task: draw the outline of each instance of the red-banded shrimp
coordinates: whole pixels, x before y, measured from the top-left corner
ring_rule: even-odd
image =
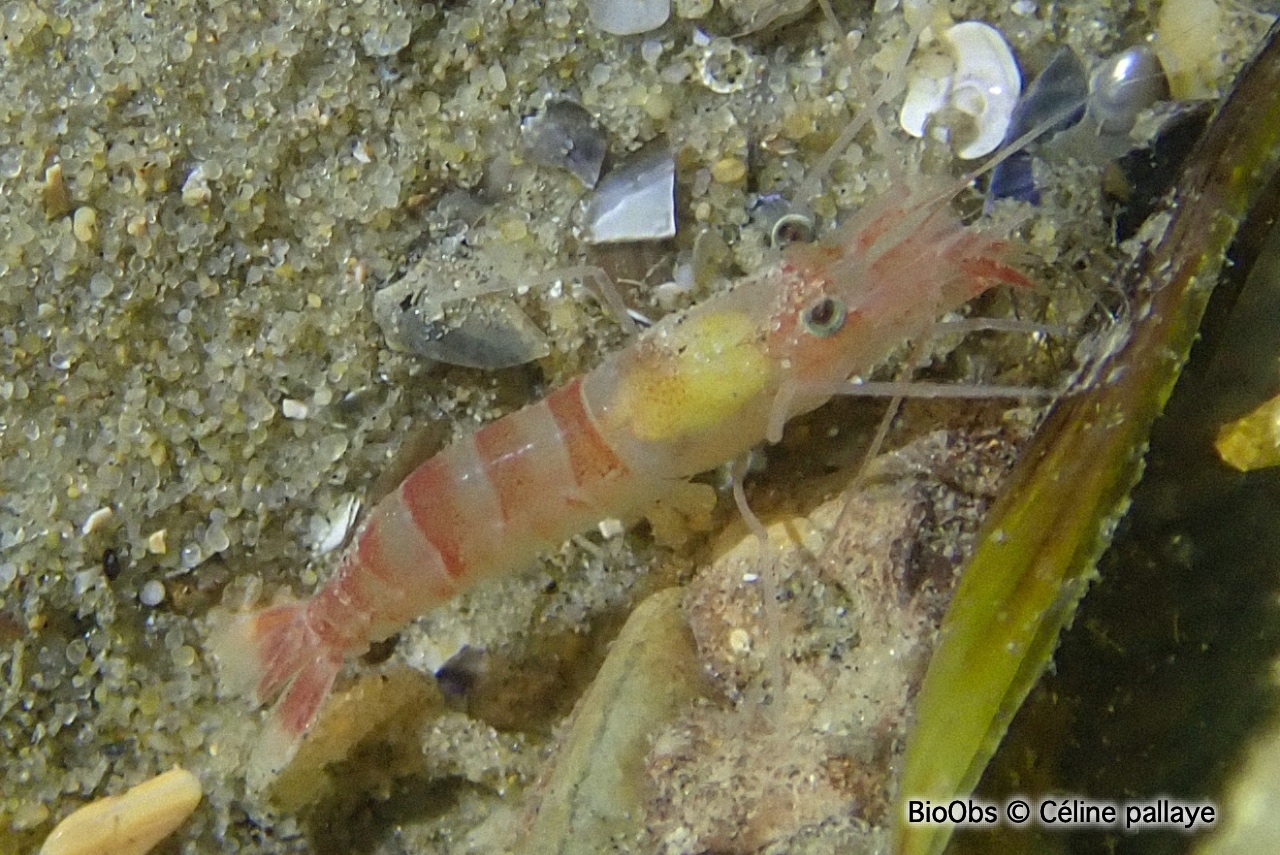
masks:
[[[902,341],[927,332],[938,317],[999,283],[1028,284],[1008,262],[1008,242],[962,223],[948,203],[960,186],[918,181],[907,193],[869,205],[821,241],[791,246],[775,262],[687,312],[665,318],[595,368],[535,403],[483,427],[425,462],[373,508],[336,575],[311,598],[250,613],[217,616],[209,646],[220,664],[224,684],[250,694],[260,704],[279,697],[254,765],[258,775],[269,774],[289,759],[323,703],[344,661],[482,579],[515,570],[605,517],[636,517],[680,481],[738,457],[763,440],[777,441],[787,420],[824,404],[851,375],[866,372]]]

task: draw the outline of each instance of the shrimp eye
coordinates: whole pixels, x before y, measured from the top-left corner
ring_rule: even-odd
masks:
[[[806,329],[812,334],[822,337],[828,337],[837,333],[843,326],[846,320],[847,312],[844,303],[837,299],[830,297],[823,297],[805,310],[803,317]]]

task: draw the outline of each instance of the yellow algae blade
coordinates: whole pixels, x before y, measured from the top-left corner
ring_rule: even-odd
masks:
[[[143,855],[178,828],[191,814],[202,798],[202,789],[197,777],[180,767],[136,785],[123,793],[94,801],[73,812],[55,827],[40,850],[40,855]]]
[[[1136,318],[1129,341],[1100,363],[1088,388],[1060,401],[1024,456],[990,518],[944,622],[941,639],[918,695],[916,726],[908,740],[897,818],[898,855],[937,855],[947,846],[953,826],[906,823],[906,800],[920,798],[944,802],[971,794],[1015,713],[1048,664],[1062,628],[1068,624],[1140,474],[1145,443],[1187,357],[1211,291],[1240,222],[1275,179],[1280,153],[1280,41],[1274,32],[1214,120],[1180,180],[1167,225],[1158,244],[1121,272],[1124,280],[1138,283]]]
[[[1246,415],[1221,427],[1214,446],[1224,462],[1242,472],[1280,465],[1280,394],[1262,404]]]

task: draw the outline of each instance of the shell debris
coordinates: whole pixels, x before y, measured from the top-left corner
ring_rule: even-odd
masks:
[[[524,146],[530,158],[539,164],[566,169],[590,189],[598,182],[608,147],[608,135],[588,110],[574,101],[560,98],[549,100],[542,111],[524,120],[521,127]]]
[[[644,146],[604,177],[585,201],[585,240],[592,244],[655,240],[673,237],[676,232],[675,205],[675,159],[669,144],[664,138]]]
[[[91,513],[87,518],[81,528],[81,534],[86,536],[103,529],[109,525],[114,516],[114,510],[109,506],[104,506]]]
[[[983,22],[966,21],[947,28],[939,36],[942,48],[952,62],[950,68],[928,67],[930,58],[922,58],[916,65],[899,116],[900,125],[908,133],[918,138],[942,128],[957,156],[963,159],[977,159],[994,151],[1005,138],[1021,93],[1021,75],[1011,47],[999,31]]]
[[[1100,133],[1128,135],[1142,111],[1169,97],[1169,86],[1160,60],[1155,51],[1143,44],[1122,51],[1102,61],[1094,70],[1090,78],[1088,107],[1090,116],[1097,126]]]
[[[1084,109],[1081,105],[1088,94],[1088,78],[1084,65],[1069,46],[1062,46],[1028,87],[1015,108],[1005,141],[1011,143],[1048,121],[1060,119],[1050,130],[1050,135],[1076,125],[1083,117]],[[1030,151],[1024,149],[1014,153],[993,170],[989,186],[989,199],[1016,198],[1036,204],[1040,202],[1039,188],[1035,184]]]
[[[521,256],[499,256],[479,248],[471,254],[448,257],[424,256],[406,273],[377,292],[373,300],[373,314],[391,349],[412,352],[443,363],[481,369],[497,369],[524,364],[547,355],[551,350],[549,339],[511,298],[500,292],[514,289],[520,273],[511,261]]]
[[[394,666],[381,673],[367,673],[334,695],[332,706],[326,710],[288,766],[268,786],[272,801],[283,809],[294,811],[321,804],[337,795],[355,799],[362,793],[387,791],[395,779],[425,772],[420,733],[424,724],[438,717],[443,708],[443,697],[432,680],[419,672],[403,666]],[[341,813],[340,802],[331,802],[330,809]]]
[[[141,783],[119,795],[106,797],[83,806],[62,820],[53,830],[39,851],[40,855],[99,855],[106,852],[115,855],[140,855],[149,851],[175,830],[189,817],[201,800],[203,793],[199,780],[188,770],[176,768]]]
[[[604,32],[623,36],[640,34],[656,29],[666,23],[670,15],[671,7],[671,0],[590,0],[587,4],[588,13],[594,25]]]

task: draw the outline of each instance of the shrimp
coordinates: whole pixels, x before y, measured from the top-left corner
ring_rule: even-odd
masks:
[[[286,765],[315,718],[344,662],[414,619],[488,577],[514,571],[605,517],[634,518],[689,477],[739,457],[763,440],[777,441],[787,420],[818,407],[842,389],[850,376],[869,370],[903,340],[928,332],[939,316],[1000,283],[1030,284],[1014,267],[1010,242],[962,223],[949,204],[963,183],[922,182],[904,195],[880,200],[816,243],[794,245],[761,270],[687,312],[666,317],[596,367],[531,405],[488,424],[425,462],[373,508],[335,576],[312,597],[248,613],[216,613],[208,647],[218,661],[224,687],[250,695],[259,706],[278,698],[250,767],[250,778],[268,779]]]

